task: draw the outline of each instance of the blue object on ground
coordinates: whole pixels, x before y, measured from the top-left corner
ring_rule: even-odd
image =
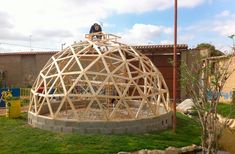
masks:
[[[1,93],[4,91],[8,91],[8,90],[12,91],[12,96],[15,97],[20,97],[20,88],[13,88],[9,89],[7,88],[4,88],[0,89],[0,96],[1,98]],[[2,100],[0,100],[0,107],[5,107],[6,106],[4,101]]]
[[[0,102],[0,107],[6,107],[5,103],[2,99]]]

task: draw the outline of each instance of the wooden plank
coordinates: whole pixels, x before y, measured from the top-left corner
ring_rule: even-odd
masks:
[[[62,83],[62,88],[63,88],[65,95],[67,92],[67,90],[64,82],[62,76],[60,69],[57,63],[53,57],[52,58],[53,60],[57,70],[60,81],[61,85]]]

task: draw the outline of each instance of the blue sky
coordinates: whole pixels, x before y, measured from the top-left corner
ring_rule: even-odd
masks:
[[[1,5],[0,10],[0,52],[25,51],[35,51],[60,50],[62,42],[68,46],[75,41],[85,40],[84,35],[88,32],[91,25],[96,21],[102,23],[103,32],[116,34],[122,37],[121,42],[131,44],[173,44],[173,11],[174,0],[168,0],[94,0],[32,0],[23,0],[19,1],[15,0],[0,0]],[[178,0],[178,43],[188,44],[191,49],[200,43],[212,43],[216,48],[228,53],[233,41],[226,36],[235,34],[235,0]]]

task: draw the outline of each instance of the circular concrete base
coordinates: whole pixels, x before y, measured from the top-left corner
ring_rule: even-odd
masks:
[[[143,133],[161,130],[166,129],[172,126],[172,112],[169,112],[159,116],[149,118],[132,120],[112,121],[84,121],[66,120],[62,120],[54,119],[39,115],[35,115],[34,113],[30,112],[28,112],[28,123],[34,127],[35,127],[46,130],[57,132],[62,132],[71,133],[75,132],[82,134],[130,134]]]

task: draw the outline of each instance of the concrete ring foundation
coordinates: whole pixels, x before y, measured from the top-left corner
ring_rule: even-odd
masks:
[[[165,114],[158,116],[149,118],[132,120],[114,121],[82,121],[55,119],[39,115],[35,115],[34,113],[30,112],[28,112],[28,123],[34,127],[55,132],[75,133],[86,134],[134,134],[150,132],[161,130],[163,130],[171,127],[172,125],[172,112],[169,112]]]

